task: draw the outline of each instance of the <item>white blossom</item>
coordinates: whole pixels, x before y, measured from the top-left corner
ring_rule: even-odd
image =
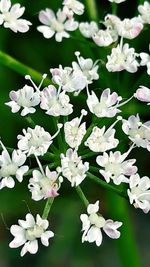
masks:
[[[28,187],[32,195],[32,199],[36,201],[37,201],[51,197],[55,197],[59,195],[58,191],[60,187],[62,181],[62,177],[59,177],[59,173],[56,171],[50,171],[49,167],[47,165],[45,172],[43,170],[41,171],[37,170],[33,170],[33,174],[32,172],[33,177],[31,178],[30,178]]]
[[[41,100],[40,107],[45,110],[46,110],[46,114],[54,116],[58,116],[63,115],[61,116],[66,116],[72,113],[73,111],[72,107],[73,107],[71,103],[70,105],[70,100],[69,96],[64,92],[66,91],[60,92],[61,88],[58,90],[52,85],[47,86],[49,87],[44,88],[44,89],[41,93]]]
[[[111,34],[111,31],[106,29],[107,30],[104,30],[100,29],[99,31],[95,33],[92,37],[93,41],[99,46],[101,47],[105,47],[108,46],[114,42],[114,40]]]
[[[88,93],[87,104],[89,108],[90,111],[98,117],[100,118],[103,117],[112,117],[117,116],[115,115],[121,111],[118,109],[119,105],[119,101],[123,100],[122,99],[122,97],[118,96],[119,95],[115,92],[111,93],[109,88],[108,88],[104,90],[101,95],[100,100],[98,98],[94,92],[93,90],[90,95],[89,91]]]
[[[0,156],[0,189],[5,188],[3,187],[13,188],[15,185],[15,181],[14,177],[20,182],[22,182],[23,178],[23,175],[28,171],[29,167],[26,165],[24,165],[24,164],[26,160],[26,155],[22,152],[19,150],[13,150],[11,158],[8,152],[2,143],[1,141],[1,145],[3,149],[2,153]]]
[[[134,93],[134,97],[143,102],[147,102],[147,105],[150,105],[150,89],[148,87],[144,86],[140,86],[137,90],[135,94]]]
[[[107,220],[103,219],[105,218],[100,214],[98,213],[99,209],[99,201],[95,201],[97,202],[94,204],[89,204],[87,208],[87,213],[89,214],[81,214],[80,218],[82,222],[82,229],[83,233],[82,238],[82,243],[86,241],[90,243],[91,243],[95,242],[97,246],[100,246],[102,242],[102,229],[109,237],[113,239],[117,239],[120,237],[120,233],[118,230],[119,226],[120,228],[122,224],[122,222],[114,221],[109,219]]]
[[[79,29],[82,35],[87,38],[92,38],[92,36],[98,32],[98,26],[96,22],[94,21],[90,21],[92,22],[81,22],[79,25]]]
[[[123,119],[122,130],[123,128],[124,133],[128,135],[129,139],[139,147],[147,148],[148,151],[150,151],[150,121],[148,121],[143,124],[141,122],[138,114],[135,116],[133,115],[128,118],[128,120]]]
[[[37,29],[38,31],[42,33],[44,37],[48,39],[54,36],[55,34],[55,39],[57,42],[61,42],[63,38],[69,38],[70,36],[68,32],[68,31],[72,31],[76,30],[78,26],[78,22],[74,21],[74,18],[72,17],[68,18],[65,12],[65,11],[59,9],[56,15],[56,17],[53,11],[53,10],[47,8],[44,12],[44,10],[40,11],[39,16],[39,21],[45,25],[38,26]]]
[[[108,155],[105,151],[104,154],[102,156],[98,156],[96,159],[97,164],[105,169],[101,169],[98,171],[102,174],[106,181],[108,183],[109,183],[111,178],[114,183],[114,184],[118,185],[123,182],[127,183],[129,182],[129,178],[126,177],[129,176],[130,176],[136,173],[137,171],[137,167],[132,165],[137,161],[134,159],[125,160],[131,150],[130,148],[129,151],[123,154],[120,153],[120,151],[117,151],[113,153],[112,150]]]
[[[76,0],[64,0],[63,3],[63,5],[73,12],[74,13],[78,15],[82,15],[84,12],[84,5],[80,2]]]
[[[130,182],[129,183],[130,189],[127,190],[128,196],[129,196],[130,204],[133,204],[135,208],[139,208],[143,210],[146,213],[148,213],[150,209],[150,178],[146,176],[145,176],[141,178],[140,177],[137,173],[136,175],[132,175],[130,178]]]
[[[28,213],[25,220],[18,220],[18,225],[12,225],[10,229],[11,234],[15,237],[14,238],[10,243],[9,246],[12,248],[16,248],[22,246],[21,253],[20,255],[23,256],[28,252],[32,254],[36,254],[38,250],[38,239],[40,239],[42,244],[45,246],[49,246],[49,238],[52,238],[54,235],[53,231],[47,230],[49,224],[48,220],[44,219],[43,220],[39,214],[36,215],[36,221],[34,218],[30,213]]]
[[[68,145],[72,148],[73,148],[77,149],[81,143],[84,136],[86,132],[86,123],[84,122],[81,124],[80,124],[83,117],[87,115],[87,112],[84,110],[81,111],[81,116],[79,118],[77,117],[69,121],[64,124],[64,128],[65,140]]]
[[[100,128],[96,126],[92,129],[92,132],[88,138],[85,143],[85,145],[89,147],[89,149],[93,151],[94,152],[104,152],[111,149],[115,148],[119,144],[119,140],[114,137],[116,131],[113,127],[120,119],[121,121],[121,117],[118,117],[116,121],[105,131],[106,127],[104,126],[101,128]]]
[[[11,91],[9,95],[11,100],[10,102],[4,103],[7,105],[11,107],[11,111],[14,113],[18,112],[21,108],[22,109],[21,114],[21,116],[25,116],[28,114],[33,113],[37,110],[34,107],[38,105],[40,102],[40,97],[38,92],[34,92],[34,90],[31,86],[25,85],[23,88],[16,91]]]
[[[60,129],[63,126],[60,124],[58,124],[58,130],[54,136],[51,136],[48,132],[44,130],[44,128],[38,125],[36,125],[34,129],[28,127],[27,130],[23,129],[23,135],[18,135],[17,137],[19,141],[18,142],[18,148],[24,152],[27,153],[27,156],[33,154],[37,156],[43,156],[47,151],[49,147],[52,143],[53,142],[53,138],[59,133]]]
[[[52,81],[58,85],[63,87],[61,88],[67,92],[79,92],[85,88],[86,84],[86,78],[83,74],[81,70],[74,70],[70,67],[61,68],[63,67],[60,64],[59,68],[50,69],[50,71],[52,75]]]
[[[122,46],[122,44],[118,44],[118,46],[117,47],[112,49],[111,55],[109,55],[107,56],[107,60],[106,67],[109,72],[113,72],[125,70],[131,73],[133,73],[137,71],[139,64],[137,60],[136,59],[137,54],[135,53],[135,49],[133,48],[129,48],[129,44],[127,43]]]
[[[150,3],[147,1],[145,1],[143,5],[139,5],[138,8],[138,10],[140,14],[140,18],[142,19],[143,23],[148,24],[150,24]]]
[[[72,65],[73,69],[77,71],[82,71],[83,75],[86,79],[86,85],[91,84],[92,84],[93,80],[98,80],[99,78],[98,70],[99,66],[98,67],[97,62],[93,63],[93,60],[90,58],[84,59],[81,55],[80,57],[80,52],[75,52],[75,54],[77,57],[78,64],[77,62],[73,62]]]
[[[61,155],[61,171],[63,176],[67,178],[70,182],[72,187],[77,186],[84,180],[86,176],[86,172],[87,172],[89,168],[89,164],[88,162],[84,162],[84,164],[82,160],[81,161],[81,157],[79,157],[76,150],[68,149],[66,153],[66,155],[62,154]]]
[[[22,6],[18,3],[12,5],[10,0],[1,0],[0,3],[0,25],[4,24],[5,29],[6,28],[10,28],[13,32],[17,33],[18,32],[24,33],[28,31],[29,30],[29,26],[32,25],[31,22],[28,21],[24,19],[20,19],[20,18],[23,14],[25,10],[25,7],[20,7]]]
[[[141,52],[140,55],[141,60],[140,65],[143,66],[147,66],[147,74],[150,75],[150,54],[143,52]],[[150,44],[149,46],[149,51],[150,49]]]
[[[118,32],[118,36],[119,35],[124,38],[129,39],[133,39],[139,35],[143,28],[144,27],[142,22],[140,18],[138,17],[134,17],[130,19],[126,18],[122,21],[119,21],[121,22],[116,24],[116,28]]]

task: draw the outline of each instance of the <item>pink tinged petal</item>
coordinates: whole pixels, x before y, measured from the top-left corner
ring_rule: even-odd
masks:
[[[12,101],[8,102],[6,102],[5,105],[6,105],[10,107],[11,107],[11,112],[13,113],[17,113],[20,109],[21,108],[16,102]]]
[[[143,102],[150,102],[150,89],[144,86],[140,86],[140,87],[136,92],[134,95],[134,97],[135,97],[139,100]]]
[[[53,31],[50,27],[46,26],[39,26],[38,25],[37,30],[42,33],[44,37],[48,39],[52,37],[55,33],[55,31]]]
[[[28,21],[24,19],[18,19],[15,24],[14,28],[14,32],[20,31],[18,32],[24,33],[28,31],[29,30],[29,26],[32,25],[31,22]],[[13,30],[12,27],[11,29]]]
[[[11,91],[9,94],[10,99],[14,101],[17,101],[18,97],[17,98],[17,93],[15,91]]]
[[[1,12],[3,13],[8,12],[11,6],[11,1],[9,0],[1,0],[0,7]]]
[[[41,241],[44,246],[48,246],[49,244],[49,238],[50,238],[54,237],[54,233],[51,231],[47,231],[41,235]]]
[[[52,10],[47,8],[44,12],[43,9],[41,12],[40,10],[39,17],[40,22],[46,25],[50,25],[51,20],[55,19],[55,15],[53,11]]]
[[[115,239],[119,238],[120,236],[120,232],[116,230],[120,227],[121,227],[122,223],[123,222],[117,222],[119,221],[114,222],[111,220],[107,220],[106,223],[103,228],[104,231],[110,238]]]
[[[12,6],[10,11],[12,14],[16,19],[22,16],[25,10],[25,7],[21,7],[20,4],[16,3],[18,4],[15,4]]]
[[[57,191],[58,191],[58,188],[53,188],[49,190],[46,195],[45,198],[49,198],[52,197],[54,198],[60,195],[59,194]]]

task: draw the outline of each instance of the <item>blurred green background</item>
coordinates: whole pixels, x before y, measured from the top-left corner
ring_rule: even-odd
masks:
[[[70,267],[109,267],[107,266],[116,267],[150,267],[149,247],[150,239],[150,216],[143,214],[141,210],[136,210],[126,201],[112,193],[106,191],[88,180],[84,181],[82,187],[91,203],[100,200],[101,211],[105,217],[123,221],[125,225],[121,228],[122,236],[120,240],[112,240],[103,235],[103,241],[102,246],[98,248],[95,244],[91,244],[87,243],[81,244],[81,225],[79,217],[81,213],[85,213],[85,209],[77,195],[68,182],[64,183],[60,191],[60,195],[53,204],[50,214],[50,227],[55,233],[55,238],[50,240],[50,245],[48,248],[40,246],[38,255],[27,255],[23,258],[19,257],[20,248],[12,250],[8,247],[8,243],[11,241],[12,237],[7,228],[16,223],[19,218],[23,219],[28,211],[28,205],[33,215],[37,213],[42,214],[45,202],[43,201],[35,202],[31,200],[30,194],[27,188],[28,180],[26,177],[22,184],[16,183],[15,189],[3,189],[0,193],[0,211],[4,219],[0,218],[0,267],[26,266],[31,267],[61,267],[65,266]],[[84,57],[90,57],[94,60],[99,59],[106,60],[106,55],[110,53],[110,49],[99,48],[95,46],[88,47],[88,42],[78,41],[80,36],[78,32],[73,34],[72,38],[65,40],[60,44],[55,42],[53,38],[49,40],[43,38],[41,34],[35,30],[38,23],[38,11],[47,7],[57,10],[61,5],[62,1],[58,0],[36,0],[20,1],[18,2],[26,7],[26,11],[24,17],[30,20],[33,24],[30,31],[25,34],[16,34],[7,29],[0,27],[0,49],[25,64],[42,73],[49,73],[50,67],[57,67],[60,63],[64,66],[70,66],[72,61],[75,59],[74,52],[79,50]],[[28,126],[27,122],[17,114],[12,114],[9,108],[3,104],[8,101],[9,91],[21,88],[25,82],[24,78],[9,68],[2,65],[0,60],[0,112],[1,116],[0,125],[0,135],[5,145],[9,147],[16,147],[17,141],[16,137],[22,130],[22,128]],[[131,96],[134,91],[141,85],[149,86],[149,78],[146,72],[146,68],[142,68],[135,74],[130,74],[125,72],[119,73],[108,73],[102,65],[100,68],[100,80],[90,88],[98,88],[96,91],[109,87],[113,90],[117,90],[124,98]],[[140,175],[150,175],[149,166],[149,153],[142,149],[138,149],[131,155],[136,157]],[[125,117],[137,113],[141,114],[142,120],[149,120],[149,107],[134,101],[123,109]],[[128,0],[120,5],[119,4],[118,14],[121,18],[128,17],[132,17],[137,14],[136,8],[138,3],[143,1]],[[148,51],[150,31],[147,27],[136,40],[129,41],[130,45],[136,48],[136,52]],[[102,20],[107,13],[111,13],[111,4],[106,0],[102,1],[98,0],[97,3],[99,20]],[[43,125],[48,131],[53,131],[50,118],[45,115],[43,120],[43,112],[38,111],[39,116],[33,115],[33,117],[38,124]],[[74,101],[76,113],[79,114],[79,97]],[[84,21],[89,21],[88,14],[86,11],[85,15],[76,19]],[[141,258],[141,263],[135,259],[135,257]],[[122,142],[125,142],[124,138],[121,134]],[[80,102],[81,108],[83,107],[84,103]]]

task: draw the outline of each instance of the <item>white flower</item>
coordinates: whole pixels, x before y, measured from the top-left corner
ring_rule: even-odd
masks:
[[[117,47],[112,49],[111,55],[107,56],[108,62],[107,60],[106,67],[109,72],[113,72],[125,70],[131,73],[132,73],[136,72],[139,65],[138,61],[136,59],[137,54],[135,53],[135,49],[133,48],[129,48],[129,44],[127,43],[122,46],[122,44],[118,44],[118,46]]]
[[[15,185],[14,175],[19,182],[22,182],[23,178],[23,176],[28,170],[29,169],[28,166],[22,164],[24,164],[26,160],[26,155],[22,152],[18,150],[13,150],[11,158],[5,147],[1,144],[4,150],[0,156],[0,189],[5,188],[3,187],[13,188]]]
[[[33,154],[37,156],[43,156],[47,151],[49,147],[52,143],[53,142],[53,138],[59,133],[60,129],[63,126],[58,124],[58,130],[54,136],[52,136],[47,132],[45,131],[43,127],[36,125],[34,129],[28,127],[27,130],[23,129],[23,134],[25,135],[18,135],[17,137],[19,141],[18,142],[18,148],[28,154],[26,155],[28,156],[32,154]]]
[[[138,114],[135,116],[133,115],[128,118],[128,120],[123,119],[122,130],[123,128],[124,133],[128,135],[129,139],[139,147],[147,148],[148,151],[150,151],[150,121],[148,121],[143,124],[140,121],[139,115]]]
[[[110,28],[109,30],[105,29],[107,30],[100,30],[92,36],[93,41],[99,46],[101,47],[105,47],[108,46],[114,42],[114,40],[111,34]]]
[[[71,186],[77,186],[84,180],[86,176],[86,172],[88,171],[89,167],[89,163],[87,162],[83,163],[81,159],[81,157],[79,157],[76,151],[77,150],[68,149],[66,153],[66,155],[62,154],[61,155],[61,167],[62,175],[68,179],[71,183]]]
[[[130,19],[126,18],[122,21],[119,21],[121,22],[116,24],[116,28],[118,32],[118,34],[124,38],[131,39],[133,39],[139,35],[143,28],[144,27],[142,22],[140,18],[138,17],[134,17]]]
[[[97,62],[93,63],[92,59],[88,58],[89,59],[84,59],[84,58],[80,56],[80,52],[75,52],[75,54],[77,57],[78,62],[79,63],[75,62],[72,63],[73,69],[77,71],[77,70],[82,71],[83,75],[86,79],[86,87],[88,84],[92,84],[93,80],[98,80],[99,78],[98,70],[99,66],[98,67]]]
[[[84,5],[80,2],[76,0],[64,0],[63,3],[63,5],[73,12],[74,13],[78,15],[82,15],[84,12]]]
[[[100,100],[98,98],[94,92],[92,90],[91,94],[89,93],[88,92],[87,104],[88,106],[90,111],[98,117],[100,118],[103,117],[112,117],[116,116],[117,113],[121,111],[118,108],[119,104],[119,100],[120,102],[122,98],[118,96],[119,95],[115,92],[111,93],[109,88],[108,88],[104,90],[101,95]]]
[[[141,53],[140,54],[141,61],[140,64],[142,66],[147,66],[147,74],[150,75],[150,54],[143,52]],[[150,44],[149,46],[149,51],[150,49]]]
[[[127,0],[109,0],[107,1],[112,2],[118,4],[123,2]]]
[[[4,103],[7,105],[11,107],[11,111],[14,113],[18,112],[21,108],[22,109],[21,114],[21,116],[25,116],[30,113],[34,113],[36,110],[34,107],[38,105],[40,102],[40,97],[38,92],[34,92],[34,89],[31,87],[27,85],[26,85],[21,89],[20,89],[17,91],[11,91],[9,95],[11,100],[10,102]]]
[[[138,174],[130,176],[130,180],[129,185],[130,185],[130,189],[127,190],[128,196],[129,196],[130,204],[133,204],[135,208],[139,208],[143,210],[146,213],[148,213],[150,209],[150,178],[146,176],[145,176],[141,178],[140,177]]]
[[[65,140],[67,143],[71,148],[75,148],[77,149],[81,143],[84,135],[85,135],[86,131],[86,124],[84,121],[80,126],[81,121],[83,117],[83,116],[87,115],[87,113],[84,109],[83,111],[82,109],[80,118],[74,118],[73,120],[69,121],[64,124],[64,128]]]
[[[28,187],[30,191],[32,194],[32,199],[36,201],[37,201],[51,197],[55,197],[59,195],[58,191],[60,187],[60,185],[62,181],[61,177],[58,178],[59,174],[58,172],[54,171],[51,172],[47,165],[46,170],[44,173],[38,170],[34,170],[32,175],[34,176],[31,178],[30,178]]]
[[[24,33],[28,31],[29,30],[29,26],[32,25],[30,22],[24,19],[20,19],[20,18],[23,14],[25,10],[25,8],[23,7],[21,7],[21,5],[17,3],[18,4],[11,5],[11,1],[9,0],[1,0],[0,3],[0,24],[1,26],[4,22],[4,27],[7,28],[9,28],[16,33],[19,32]]]
[[[58,85],[63,87],[62,88],[62,89],[68,92],[79,92],[85,88],[86,84],[86,78],[83,74],[81,70],[74,70],[70,67],[65,67],[64,70],[60,64],[59,68],[51,69],[50,70],[51,74],[52,72],[52,81]]]
[[[150,89],[149,88],[144,86],[140,86],[137,90],[135,94],[134,93],[134,97],[143,102],[147,102],[149,103],[146,105],[150,105]]]
[[[37,30],[42,33],[44,37],[48,39],[54,36],[55,34],[55,39],[57,42],[61,42],[63,38],[69,38],[70,36],[68,32],[66,31],[72,31],[76,30],[78,26],[78,22],[74,21],[73,17],[67,18],[67,16],[65,13],[65,11],[59,9],[56,15],[56,17],[52,10],[47,8],[44,12],[44,10],[40,11],[39,16],[39,21],[45,25],[39,26],[38,25]]]
[[[45,110],[46,110],[46,114],[54,116],[58,116],[63,115],[61,116],[66,116],[72,113],[73,111],[72,106],[73,108],[72,104],[68,103],[70,102],[70,98],[69,97],[65,92],[66,91],[60,92],[61,88],[58,90],[52,85],[47,86],[49,87],[44,88],[44,89],[41,93],[41,102],[40,107]]]
[[[114,137],[116,130],[110,127],[110,129],[109,127],[105,133],[105,128],[107,127],[103,126],[102,128],[98,128],[97,126],[93,128],[92,132],[88,138],[85,143],[85,145],[89,147],[89,149],[95,152],[104,152],[111,149],[116,148],[119,143],[118,139],[115,139]]]
[[[79,25],[79,29],[82,35],[87,38],[92,38],[92,36],[98,32],[98,26],[96,22],[94,21],[90,21],[92,22],[81,22]]]
[[[145,1],[143,5],[139,5],[138,8],[138,10],[140,14],[140,18],[142,19],[143,23],[148,24],[150,24],[150,3],[147,1]]]
[[[47,227],[48,229],[49,224],[48,220],[44,219],[42,219],[38,213],[36,216],[36,221],[34,218],[29,212],[26,216],[26,220],[18,220],[18,225],[12,225],[10,229],[11,234],[15,237],[14,238],[10,243],[9,246],[12,248],[16,248],[22,246],[23,246],[22,250],[20,255],[23,256],[28,252],[32,254],[33,254],[37,253],[38,249],[38,240],[36,239],[41,239],[41,243],[45,246],[49,246],[49,238],[52,238],[55,234],[51,231],[46,231]]]
[[[129,181],[129,179],[125,176],[130,176],[136,173],[137,171],[137,167],[132,165],[137,161],[134,159],[125,160],[131,150],[130,148],[129,151],[123,154],[121,154],[119,150],[113,153],[112,150],[109,155],[105,152],[104,153],[102,156],[98,156],[96,159],[97,164],[105,169],[100,170],[98,171],[102,174],[108,184],[110,181],[111,178],[115,184],[118,185],[123,182],[128,183]]]
[[[94,204],[89,204],[87,208],[87,213],[89,214],[81,214],[80,218],[82,222],[82,229],[83,233],[82,238],[82,243],[86,241],[90,243],[91,243],[95,242],[97,246],[100,246],[102,242],[102,233],[101,228],[110,238],[114,239],[118,239],[120,237],[120,233],[117,229],[122,225],[122,222],[118,222],[118,221],[115,222],[109,219],[107,220],[105,220],[103,216],[99,214],[98,215],[99,205],[99,201],[95,201],[97,202]]]

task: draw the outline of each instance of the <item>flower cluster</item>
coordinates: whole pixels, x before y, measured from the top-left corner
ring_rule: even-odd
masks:
[[[144,85],[137,85],[136,90],[127,99],[125,93],[119,92],[119,87],[115,90],[110,87],[93,89],[93,84],[101,78],[101,71],[104,67],[106,72],[115,72],[126,71],[133,75],[140,67],[145,66],[147,70],[147,74],[150,75],[150,54],[143,52],[136,53],[135,48],[129,46],[128,40],[136,38],[141,32],[146,24],[150,24],[149,16],[150,10],[150,5],[147,1],[137,7],[139,13],[137,17],[121,19],[113,14],[107,14],[102,22],[102,28],[94,21],[78,23],[75,19],[76,15],[81,16],[84,12],[84,4],[76,0],[64,0],[62,9],[58,10],[56,14],[49,7],[39,12],[39,19],[42,24],[36,29],[48,39],[54,36],[57,42],[62,42],[63,38],[70,38],[70,33],[78,29],[83,38],[90,38],[97,46],[104,47],[109,46],[109,52],[104,61],[98,60],[88,57],[83,57],[79,51],[75,52],[76,60],[72,62],[70,66],[58,66],[50,69],[51,81],[47,79],[46,86],[44,84],[47,74],[43,75],[39,85],[35,84],[30,75],[24,77],[31,85],[24,84],[22,88],[10,91],[9,96],[11,101],[4,103],[10,107],[13,114],[19,112],[21,116],[26,118],[30,126],[22,130],[22,134],[17,134],[17,149],[8,150],[0,140],[1,153],[0,158],[0,189],[6,188],[13,188],[16,180],[22,182],[24,176],[29,176],[28,189],[34,201],[47,200],[47,204],[42,216],[36,214],[36,220],[29,212],[24,220],[18,220],[18,225],[12,225],[10,231],[14,238],[10,245],[11,249],[23,246],[21,253],[22,257],[28,252],[34,255],[38,250],[38,238],[44,246],[49,246],[49,238],[53,237],[54,233],[48,229],[49,223],[47,219],[51,204],[61,193],[61,184],[69,181],[71,187],[74,187],[87,207],[87,214],[81,214],[80,218],[82,223],[82,243],[86,241],[100,246],[102,242],[102,229],[112,240],[120,237],[119,228],[123,223],[109,219],[107,221],[99,212],[99,199],[93,205],[89,203],[80,187],[81,184],[86,182],[92,171],[98,174],[97,180],[102,179],[102,185],[107,188],[126,183],[125,196],[134,207],[142,210],[146,213],[150,211],[150,180],[149,176],[140,177],[136,163],[136,159],[129,156],[132,151],[141,147],[150,152],[150,121],[143,122],[138,113],[125,118],[122,107],[132,100],[146,102],[150,106],[150,89]],[[20,19],[25,10],[19,3],[12,6],[10,0],[0,0],[0,24],[16,32],[26,32],[31,24],[28,20]],[[49,125],[42,126],[35,123],[30,116],[40,110],[48,117],[52,125],[49,130]],[[122,135],[129,139],[130,148],[120,151],[122,141],[119,135],[119,126]],[[126,0],[109,0],[113,6]],[[29,169],[31,156],[34,160],[34,169]],[[79,101],[74,105],[74,98]]]

